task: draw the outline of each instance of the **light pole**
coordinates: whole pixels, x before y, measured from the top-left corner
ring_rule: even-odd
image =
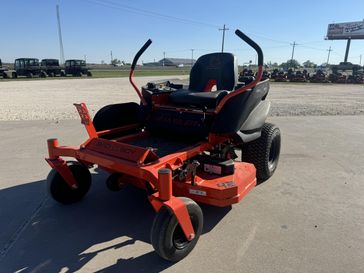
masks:
[[[63,64],[64,64],[64,52],[62,36],[61,25],[60,21],[59,4],[57,4],[56,7],[57,20],[58,26],[59,43],[60,47],[60,63]]]

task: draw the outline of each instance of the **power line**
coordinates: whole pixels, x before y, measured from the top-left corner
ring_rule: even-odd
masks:
[[[147,16],[151,16],[161,18],[166,20],[178,22],[182,23],[186,23],[208,27],[215,28],[219,26],[210,23],[184,18],[182,18],[165,14],[159,13],[130,6],[116,2],[108,0],[82,0],[84,1],[109,8],[114,9],[122,10],[141,15]]]
[[[299,44],[303,45],[307,44],[322,43],[327,43],[327,40],[318,40],[314,41],[302,42]]]
[[[326,51],[326,49],[313,47],[300,44],[300,48],[301,47],[314,50],[322,51]]]
[[[277,43],[285,44],[289,45],[290,43],[291,42],[280,40],[274,39],[266,36],[264,35],[258,34],[247,32],[246,32],[248,35],[256,37],[267,40]]]
[[[180,23],[185,23],[213,28],[218,28],[219,26],[212,23],[194,20],[193,19],[178,17],[157,12],[142,9],[127,5],[117,2],[110,0],[81,0],[89,3],[101,6],[112,9],[127,11],[132,13],[146,16],[150,16],[162,19],[169,21],[179,22]],[[251,33],[247,32],[249,35],[263,39],[268,40],[272,42],[289,45],[291,43],[283,40],[278,40],[261,34],[255,33]],[[321,42],[323,41],[313,41],[311,42],[300,43],[303,44],[307,44]]]
[[[338,56],[342,57],[343,55],[337,52],[332,52],[332,54],[334,54]]]
[[[264,47],[263,50],[270,49],[278,49],[291,47],[291,45],[287,44],[289,45],[278,46]],[[232,51],[250,51],[253,49],[249,48],[233,48],[228,50]]]
[[[140,15],[153,17],[169,21],[172,21],[180,23],[195,25],[213,28],[218,28],[219,26],[209,22],[204,22],[202,21],[179,17],[161,13],[143,9],[123,4],[115,1],[109,0],[80,0],[85,2],[115,10],[121,10]],[[258,33],[248,33],[249,35],[266,40],[276,43],[283,44],[287,46],[293,46],[292,51],[292,56],[291,61],[293,60],[294,52],[296,46],[299,45],[305,48],[321,51],[327,51],[327,49],[318,48],[307,46],[307,44],[320,43],[326,41],[317,41],[303,42],[298,45],[295,41],[294,44],[287,41],[275,39]],[[229,29],[224,25],[224,27],[218,30],[223,31],[222,52],[224,49],[225,31]],[[215,50],[203,49],[194,49],[197,51],[213,51]],[[332,54],[341,55],[333,51]],[[189,51],[188,50],[180,50],[183,51]]]

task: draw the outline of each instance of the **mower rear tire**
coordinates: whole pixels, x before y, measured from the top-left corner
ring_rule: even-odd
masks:
[[[181,226],[180,226],[176,217],[167,207],[163,206],[157,214],[154,220],[151,231],[151,242],[156,252],[164,259],[173,262],[178,262],[184,258],[193,250],[201,234],[203,225],[203,214],[201,208],[191,199],[183,197],[179,197],[185,204],[189,213],[195,234],[194,240],[188,241],[183,232]]]
[[[256,169],[256,174],[258,183],[264,182],[272,176],[276,169],[278,164],[280,152],[281,142],[281,136],[279,128],[275,125],[270,123],[265,123],[262,129],[261,137],[251,142],[242,145],[242,161],[251,163],[255,165]]]
[[[91,185],[91,175],[87,167],[83,165],[78,162],[73,161],[71,162],[66,162],[75,179],[78,187],[75,189],[71,188],[66,182],[61,175],[61,174],[54,169],[51,170],[47,178],[48,191],[51,197],[56,201],[62,204],[70,204],[75,203],[81,200],[86,194],[89,190]]]

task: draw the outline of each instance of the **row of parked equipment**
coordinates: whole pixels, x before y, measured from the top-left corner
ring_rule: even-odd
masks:
[[[86,75],[90,77],[92,74],[86,66],[86,62],[83,60],[72,59],[65,62],[64,66],[60,66],[59,60],[55,59],[43,59],[40,63],[38,58],[19,58],[14,61],[14,69],[9,69],[2,66],[2,63],[0,59],[0,77],[7,78],[11,78],[15,79],[19,76],[22,76],[30,78],[37,77],[53,77],[58,76],[65,77],[69,75],[81,77],[80,76]]]
[[[262,79],[271,79],[277,82],[301,82],[324,83],[343,83],[360,84],[364,84],[364,72],[361,66],[349,63],[341,63],[338,65],[332,65],[330,68],[332,73],[326,73],[322,70],[317,70],[315,73],[311,74],[306,70],[300,71],[301,70],[294,71],[290,69],[286,72],[275,69],[271,72],[264,70]],[[249,82],[253,80],[256,74],[251,70],[245,69],[240,73],[239,82]]]
[[[354,74],[348,75],[338,72],[327,74],[321,70],[319,70],[312,74],[308,73],[306,69],[302,71],[297,71],[293,72],[293,71],[285,73],[281,71],[271,74],[270,78],[277,82],[301,82],[324,83],[343,83],[360,84],[364,84],[364,74]]]

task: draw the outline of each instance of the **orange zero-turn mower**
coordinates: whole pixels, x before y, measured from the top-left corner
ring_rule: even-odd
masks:
[[[131,68],[129,80],[140,98],[140,104],[132,102],[108,105],[100,109],[92,120],[85,103],[75,104],[81,118],[81,123],[86,127],[89,137],[81,146],[60,146],[57,139],[48,139],[49,156],[46,160],[52,168],[47,180],[51,197],[62,204],[70,204],[81,200],[89,190],[91,183],[89,168],[95,165],[111,174],[106,182],[109,189],[118,190],[129,184],[146,190],[149,195],[149,201],[157,213],[151,229],[151,242],[156,252],[164,259],[175,262],[181,260],[191,252],[200,237],[203,225],[203,217],[202,210],[196,202],[222,207],[237,203],[260,181],[267,180],[274,172],[277,166],[280,150],[280,129],[274,125],[266,122],[271,103],[266,100],[269,88],[269,80],[260,81],[263,69],[263,54],[261,48],[252,40],[237,29],[235,34],[256,50],[258,57],[258,73],[251,83],[238,82],[238,67],[236,57],[230,53],[214,53],[201,56],[192,67],[190,74],[190,82],[188,88],[168,81],[155,83],[150,82],[140,91],[133,81],[134,70],[139,58],[152,42],[148,40],[135,56]],[[73,157],[76,161],[66,161],[61,157]],[[241,161],[237,160],[236,151],[241,151]],[[211,91],[215,85],[217,90]]]

